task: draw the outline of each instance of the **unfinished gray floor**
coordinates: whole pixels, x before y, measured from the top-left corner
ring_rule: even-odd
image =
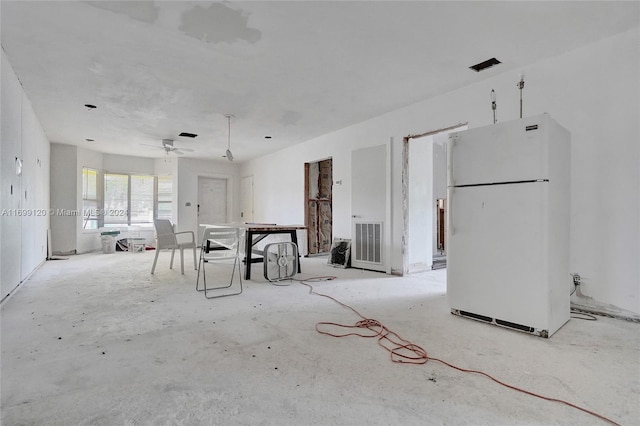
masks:
[[[1,411],[2,425],[576,425],[608,424],[602,420],[562,404],[539,399],[505,388],[478,374],[463,373],[432,360],[424,365],[395,365],[374,340],[355,337],[335,338],[318,334],[314,327],[319,320],[350,324],[360,320],[352,312],[327,299],[309,294],[309,289],[295,282],[288,286],[273,286],[264,280],[258,264],[242,295],[208,301],[194,289],[196,273],[185,261],[186,273],[168,269],[169,253],[161,253],[155,276],[149,274],[154,252],[81,255],[45,263],[2,307]],[[625,425],[640,425],[640,337],[638,324],[604,317],[591,321],[573,319],[548,340],[453,316],[448,311],[445,293],[446,269],[407,278],[350,269],[335,269],[325,265],[326,258],[304,258],[300,278],[336,274],[337,280],[315,283],[316,290],[335,297],[424,348],[430,355],[464,368],[481,370],[507,383],[584,407]]]

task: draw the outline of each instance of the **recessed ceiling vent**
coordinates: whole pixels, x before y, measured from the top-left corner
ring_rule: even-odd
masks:
[[[190,133],[186,132],[183,132],[178,135],[178,136],[183,137],[193,138],[197,137],[197,134]]]
[[[477,72],[479,72],[486,69],[494,66],[501,63],[500,61],[495,58],[492,58],[472,66],[470,68]]]

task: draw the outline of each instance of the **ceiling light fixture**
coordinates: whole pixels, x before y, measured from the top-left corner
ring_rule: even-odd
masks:
[[[232,153],[230,149],[231,127],[230,122],[231,124],[231,118],[234,116],[231,114],[225,114],[226,119],[227,117],[228,123],[228,147],[226,151],[226,157],[229,161],[233,162],[233,157]]]
[[[522,91],[524,87],[525,83],[524,79],[524,75],[522,72],[519,76],[520,80],[517,84],[518,89],[519,87],[520,95],[520,118],[522,118],[523,114],[523,100]]]
[[[494,89],[492,89],[490,93],[491,104],[493,112],[493,123],[496,124],[497,120],[497,111],[496,94]]]

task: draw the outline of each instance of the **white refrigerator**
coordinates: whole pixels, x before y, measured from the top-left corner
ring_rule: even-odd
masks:
[[[570,133],[546,114],[453,133],[449,137],[447,148],[448,170],[447,294],[450,310],[454,314],[548,338],[568,321],[570,313],[570,294],[572,279],[569,272],[570,156]]]

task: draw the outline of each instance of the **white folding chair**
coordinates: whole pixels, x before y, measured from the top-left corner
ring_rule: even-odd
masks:
[[[154,224],[156,232],[156,251],[151,273],[152,275],[154,273],[160,250],[163,249],[172,249],[170,265],[170,269],[172,269],[175,252],[176,248],[180,250],[181,269],[181,273],[184,274],[184,249],[189,248],[193,249],[194,269],[197,269],[196,252],[195,236],[193,231],[175,232],[173,226],[169,220],[159,219],[155,219]],[[181,242],[178,241],[178,235],[190,235],[191,236],[190,240]]]
[[[196,285],[196,290],[204,292],[205,297],[209,299],[220,297],[235,295],[242,293],[242,280],[240,252],[240,229],[229,227],[210,227],[205,229],[202,242]],[[221,279],[214,279],[216,283],[225,282],[225,285],[208,286],[206,274],[206,265],[216,263],[227,263],[226,267],[230,266],[231,259],[233,261],[233,265],[229,282]],[[236,265],[238,270],[239,286],[239,290],[232,292],[224,292],[218,290],[228,289],[232,288]],[[199,286],[201,274],[203,279],[203,289]],[[208,295],[212,290],[214,295]],[[217,271],[223,269],[218,266]]]

